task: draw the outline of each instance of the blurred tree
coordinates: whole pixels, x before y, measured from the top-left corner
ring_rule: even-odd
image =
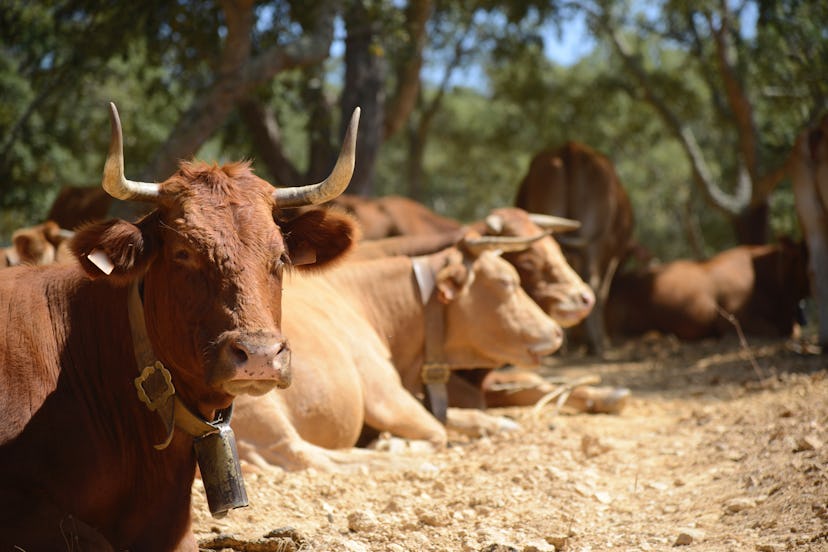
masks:
[[[666,258],[691,252],[702,255],[727,244],[731,219],[741,237],[764,227],[770,190],[790,194],[787,185],[774,188],[794,135],[825,101],[825,6],[812,2],[673,0],[640,11],[641,2],[604,1],[552,2],[529,0],[325,0],[311,4],[294,0],[182,0],[178,2],[104,3],[91,0],[43,0],[35,3],[10,0],[0,8],[0,153],[0,232],[43,215],[59,185],[97,183],[107,138],[105,101],[115,99],[123,115],[127,144],[127,170],[138,179],[166,178],[179,159],[195,155],[222,160],[256,156],[257,170],[280,185],[293,185],[324,177],[338,148],[344,124],[356,104],[363,106],[357,168],[351,191],[366,194],[399,193],[416,197],[444,214],[468,220],[497,205],[510,204],[532,153],[570,139],[582,141],[612,157],[640,215],[638,238]],[[546,58],[548,40],[581,13],[589,13],[598,42],[591,54],[570,67],[557,66]],[[781,210],[791,203],[783,196],[769,203]],[[702,200],[719,204],[720,210],[702,208]],[[791,228],[793,217],[779,227]]]
[[[637,10],[626,1],[583,2],[595,33],[610,43],[624,70],[624,88],[634,98],[650,105],[683,151],[691,167],[693,179],[706,201],[728,217],[739,243],[763,243],[769,240],[769,196],[785,175],[788,152],[796,131],[825,98],[826,82],[817,83],[802,70],[802,59],[810,59],[812,74],[825,74],[828,63],[828,49],[824,37],[828,7],[824,3],[804,2],[789,3],[712,0],[703,2],[670,0],[661,5],[659,14]],[[787,128],[781,149],[778,134],[762,132],[769,126]],[[792,33],[791,19],[824,23],[808,24]],[[755,26],[750,24],[749,9],[759,10]],[[773,58],[775,67],[755,61]]]

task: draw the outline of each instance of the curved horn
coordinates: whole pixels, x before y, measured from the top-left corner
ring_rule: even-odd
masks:
[[[487,229],[496,235],[501,233],[503,230],[503,219],[500,215],[494,214],[490,214],[485,218],[485,222]]]
[[[114,103],[110,102],[110,111],[111,133],[110,145],[105,164],[103,174],[102,186],[107,193],[116,199],[127,200],[155,201],[159,193],[159,184],[131,181],[126,179],[124,175],[123,142],[121,124],[117,109]]]
[[[341,195],[347,187],[353,174],[355,162],[355,154],[357,131],[360,114],[360,108],[356,107],[353,113],[344,138],[342,147],[335,166],[329,176],[324,180],[316,184],[289,188],[279,188],[274,191],[274,199],[280,207],[285,208],[319,204]]]
[[[581,249],[586,247],[589,245],[589,241],[584,237],[575,237],[561,236],[556,238],[556,240],[562,247],[566,247],[572,249]]]
[[[576,220],[550,215],[535,213],[530,213],[529,216],[530,220],[538,226],[554,233],[559,232],[566,232],[575,230],[581,227],[581,222]]]
[[[470,253],[477,255],[487,250],[499,250],[506,253],[525,250],[535,242],[547,236],[549,233],[543,232],[533,236],[528,237],[522,236],[518,237],[506,236],[465,237],[461,242]]]

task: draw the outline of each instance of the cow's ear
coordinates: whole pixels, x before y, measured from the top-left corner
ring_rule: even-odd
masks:
[[[455,298],[462,288],[468,276],[468,268],[462,263],[452,263],[440,270],[436,277],[436,285],[438,296],[438,300],[442,303],[447,304]]]
[[[136,225],[123,220],[111,220],[91,223],[78,229],[70,242],[70,249],[88,275],[93,278],[106,277],[117,285],[125,285],[145,272],[157,250],[154,242],[143,229],[148,226],[147,219],[154,215],[150,215]]]
[[[351,250],[358,239],[358,227],[350,216],[325,209],[312,209],[281,225],[289,257],[294,265],[303,270],[320,268],[328,266],[333,262],[343,258],[344,254]]]
[[[43,240],[37,240],[29,230],[15,233],[12,238],[13,247],[22,261],[30,262],[39,258],[44,248]]]
[[[46,238],[51,244],[55,246],[59,245],[63,238],[61,234],[61,230],[57,223],[51,220],[47,220],[42,225],[44,234]]]

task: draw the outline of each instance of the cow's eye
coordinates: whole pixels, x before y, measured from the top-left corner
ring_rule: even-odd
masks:
[[[181,248],[174,251],[173,258],[176,262],[183,263],[188,263],[191,258],[190,252],[183,248]]]
[[[286,253],[282,253],[279,259],[274,263],[273,268],[273,272],[276,277],[281,279],[282,278],[285,267],[290,264],[290,259]]]

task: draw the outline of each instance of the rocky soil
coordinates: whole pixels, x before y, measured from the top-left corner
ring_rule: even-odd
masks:
[[[751,340],[749,348],[735,338],[687,345],[659,336],[616,345],[603,360],[575,355],[555,357],[544,368],[545,375],[570,378],[599,374],[604,384],[630,387],[633,397],[619,416],[560,413],[553,402],[540,409],[514,408],[495,411],[520,423],[520,430],[476,439],[455,435],[448,450],[429,454],[401,452],[387,470],[346,474],[248,471],[245,478],[250,505],[218,520],[210,516],[199,480],[194,487],[195,534],[203,550],[250,551],[458,551],[479,552],[699,550],[708,552],[828,550],[828,382],[825,358],[792,343]]]

